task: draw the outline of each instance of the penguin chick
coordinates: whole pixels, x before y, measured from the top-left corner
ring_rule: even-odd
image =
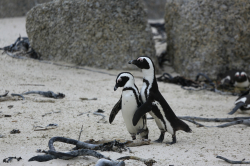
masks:
[[[240,95],[238,99],[236,99],[235,104],[235,106],[232,111],[227,114],[231,115],[233,114],[239,109],[243,111],[250,110],[250,96],[249,92],[250,90],[247,91]]]
[[[132,74],[128,72],[123,72],[118,75],[116,79],[116,83],[114,89],[114,91],[116,91],[118,87],[123,87],[122,94],[120,100],[116,103],[111,112],[109,119],[110,124],[112,123],[116,115],[119,111],[120,110],[122,111],[122,115],[127,129],[129,133],[130,133],[133,140],[136,139],[136,133],[140,133],[141,137],[147,139],[148,139],[148,130],[146,122],[146,115],[142,116],[138,121],[137,125],[133,125],[132,120],[135,112],[141,105],[141,99],[140,94],[136,85],[135,84],[134,78]]]
[[[169,143],[172,144],[176,143],[176,131],[181,130],[185,131],[186,132],[190,132],[192,131],[187,124],[178,118],[173,111],[167,102],[159,91],[157,81],[155,75],[155,69],[154,65],[152,61],[149,57],[140,57],[135,60],[131,60],[128,64],[133,64],[137,66],[138,68],[142,69],[143,77],[143,85],[140,92],[143,103],[141,107],[137,109],[133,118],[133,125],[137,125],[138,120],[148,112],[154,118],[157,125],[161,132],[159,139],[155,141],[160,143],[164,140],[164,136],[166,131],[170,133],[172,136],[172,142]]]

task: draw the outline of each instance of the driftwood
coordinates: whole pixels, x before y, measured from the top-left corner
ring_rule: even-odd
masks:
[[[46,85],[40,84],[19,84],[17,85],[24,86],[44,86]]]
[[[86,98],[83,97],[78,99],[82,100],[97,100],[97,98],[87,98]]]
[[[47,151],[41,151],[47,155],[41,155],[30,158],[29,161],[37,161],[41,162],[48,161],[50,160],[59,158],[60,159],[70,159],[78,156],[87,155],[95,157],[100,159],[102,158],[110,160],[111,159],[107,157],[95,151],[95,150],[108,151],[116,151],[120,152],[124,150],[124,151],[128,150],[126,146],[128,142],[120,143],[121,142],[115,140],[101,144],[93,144],[85,142],[83,142],[72,139],[61,137],[54,137],[49,140],[48,146],[49,144],[49,150]],[[68,152],[57,152],[54,146],[53,145],[54,142],[62,142],[64,143],[76,145],[76,146],[72,151]]]
[[[156,161],[152,159],[145,159],[134,156],[127,156],[119,158],[116,160],[124,160],[122,161],[132,159],[132,160],[136,160],[144,162],[145,165],[150,166],[152,166],[155,162],[156,164]]]
[[[46,113],[43,115],[41,116],[43,117],[49,114],[57,113],[61,113],[61,111],[51,111],[53,112]]]
[[[114,161],[105,159],[102,159],[98,160],[98,161],[95,166],[125,166],[125,162],[123,161]]]
[[[132,147],[145,145],[149,145],[151,141],[150,139],[143,139],[129,140],[119,139],[115,139],[118,141],[122,143],[125,143],[127,147]],[[113,141],[111,140],[104,139],[96,141],[93,139],[89,139],[91,140],[84,141],[85,143],[98,144],[102,144],[107,143]]]
[[[215,157],[223,160],[229,163],[234,164],[250,164],[250,161],[243,161],[246,159],[244,159],[241,161],[236,161],[230,160],[226,158],[221,156],[219,156]]]
[[[102,118],[96,123],[101,123],[99,122],[103,121],[103,123],[107,123],[107,121],[105,119],[106,116],[100,113],[103,113],[104,111],[100,109],[99,109],[92,114],[97,115],[102,116]]]
[[[59,93],[57,94],[52,91],[44,91],[46,92],[42,91],[30,91],[23,93],[23,95],[32,94],[38,94],[43,96],[46,97],[57,99],[61,99],[65,97],[65,96],[63,93]]]
[[[44,127],[42,126],[33,126],[34,131],[38,131],[45,130],[54,129],[58,127],[58,125],[56,124],[50,124]]]
[[[246,119],[237,120],[235,121],[231,121],[231,122],[216,126],[207,126],[197,122],[191,119],[181,117],[181,119],[179,116],[180,119],[185,120],[187,121],[195,124],[199,127],[216,127],[221,128],[228,127],[233,125],[242,124],[249,126],[250,126],[250,118]],[[233,118],[229,118],[227,119],[231,119]],[[217,120],[216,122],[218,122]],[[220,120],[219,122],[221,122]]]
[[[17,159],[15,160],[19,161],[23,158],[19,157],[18,158],[16,157],[10,157],[3,159],[3,162],[8,163],[10,163],[13,159]]]
[[[8,95],[9,91],[6,90],[4,94],[2,95],[0,95],[0,97],[6,97]]]
[[[111,160],[109,158],[95,151],[93,151],[101,148],[101,145],[95,145],[89,144],[72,139],[61,137],[54,137],[50,139],[48,144],[49,148],[49,151],[42,151],[46,153],[46,155],[41,155],[30,158],[29,161],[37,161],[41,162],[48,161],[50,160],[59,158],[60,159],[64,159],[66,160],[74,158],[78,156],[92,156],[100,159],[103,158]],[[69,152],[57,152],[54,146],[53,145],[54,142],[62,142],[64,143],[76,145],[77,149]],[[81,148],[86,148],[84,149],[79,149]]]
[[[250,117],[242,117],[226,118],[204,118],[200,117],[184,116],[179,116],[177,117],[181,119],[185,120],[183,119],[188,119],[200,121],[209,122],[231,122],[239,120],[250,119]]]

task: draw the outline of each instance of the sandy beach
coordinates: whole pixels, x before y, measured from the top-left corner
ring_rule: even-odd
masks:
[[[75,165],[82,166],[94,166],[98,159],[91,157],[78,157],[71,160],[65,160],[57,159],[42,163],[36,162],[28,162],[29,158],[40,154],[36,153],[36,149],[48,150],[48,143],[49,139],[56,136],[60,136],[74,139],[78,139],[80,130],[83,124],[83,130],[80,140],[83,141],[90,139],[100,140],[101,139],[131,139],[130,135],[127,131],[120,111],[112,124],[101,122],[97,123],[101,117],[92,114],[98,109],[104,110],[105,119],[108,121],[109,115],[113,107],[120,97],[122,91],[121,87],[116,91],[113,90],[116,77],[123,70],[111,70],[97,69],[84,66],[80,69],[73,68],[44,63],[31,59],[26,60],[14,59],[5,54],[0,51],[0,73],[1,77],[0,86],[0,94],[4,94],[6,89],[12,93],[21,93],[33,90],[60,92],[67,96],[63,99],[50,99],[37,95],[25,95],[26,100],[8,101],[0,102],[0,114],[6,114],[12,117],[0,117],[0,134],[5,136],[5,138],[0,138],[0,165],[22,165],[26,166],[45,165],[71,166]],[[250,160],[249,144],[250,140],[250,128],[244,125],[237,125],[225,128],[210,128],[198,127],[192,123],[186,122],[194,132],[186,133],[182,131],[177,131],[177,143],[173,145],[167,145],[164,143],[172,140],[171,135],[166,132],[164,142],[160,144],[153,142],[149,145],[131,148],[133,153],[125,152],[121,153],[111,152],[99,152],[113,159],[130,155],[145,158],[151,158],[157,161],[154,166],[177,165],[231,165],[215,157],[218,155],[234,160]],[[239,111],[233,115],[226,114],[234,107],[234,102],[237,97],[221,95],[207,91],[187,91],[176,85],[159,82],[159,89],[177,116],[191,116],[215,118],[219,118],[249,116],[248,114],[243,114]],[[20,34],[22,36],[27,36],[25,28],[25,17],[16,18],[0,19],[0,47],[6,46],[12,44]],[[149,137],[152,141],[158,139],[160,132],[154,120],[148,120]],[[34,131],[34,126],[46,126],[52,123],[58,124],[58,128],[42,131]],[[130,72],[137,77],[135,80],[139,90],[142,85],[142,74],[139,69]],[[73,146],[55,142],[55,146],[58,151],[67,151],[73,148]],[[10,156],[22,157],[22,160],[18,161],[14,160],[10,163],[2,163],[2,160]],[[141,162],[129,160],[125,165],[132,166],[140,166],[145,165]],[[18,134],[9,134],[14,129],[18,129],[22,132]],[[97,98],[97,100],[81,100],[78,98]],[[200,122],[207,125],[216,125],[221,123],[208,123]],[[41,99],[47,99],[47,102],[37,102]],[[27,85],[29,84],[40,84],[44,86]],[[60,62],[60,64],[75,66],[72,64],[68,64]],[[86,113],[90,113],[77,116],[81,113]],[[8,105],[14,105],[9,109]],[[41,116],[47,113],[52,113],[43,116]]]

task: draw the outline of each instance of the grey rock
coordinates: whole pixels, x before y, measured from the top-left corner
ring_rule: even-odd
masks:
[[[26,24],[27,33],[33,49],[40,54],[41,54],[43,59],[48,59],[64,61],[74,63],[80,65],[85,65],[95,67],[111,69],[126,69],[131,68],[136,69],[131,65],[127,65],[128,61],[139,56],[148,56],[154,59],[157,69],[158,69],[155,56],[155,50],[149,25],[147,23],[147,17],[143,3],[139,0],[118,0],[114,1],[104,0],[93,0],[89,1],[77,0],[55,0],[55,1],[39,5],[33,8],[27,13]]]
[[[48,2],[53,0],[0,0],[0,18],[12,17],[16,17],[25,16],[27,11],[28,11],[33,7],[39,4]]]
[[[168,47],[167,48],[168,53],[167,55],[176,71],[185,76],[193,79],[197,73],[202,72],[215,79],[217,74],[225,72],[227,68],[230,69],[245,69],[249,74],[250,70],[250,49],[249,45],[250,39],[250,26],[249,22],[250,18],[250,0],[222,0],[218,1],[204,0],[167,0],[165,11],[166,12],[165,17]]]
[[[143,0],[146,6],[147,11],[148,15],[148,18],[151,19],[160,19],[164,18],[165,12],[165,10],[166,0]]]

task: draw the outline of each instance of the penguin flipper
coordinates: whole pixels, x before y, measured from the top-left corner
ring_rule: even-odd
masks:
[[[116,103],[111,112],[109,118],[109,123],[111,124],[115,118],[115,117],[117,114],[121,109],[122,97],[121,97],[119,101]]]
[[[238,102],[232,111],[227,114],[231,115],[234,114],[239,108],[245,105],[245,103],[241,102],[239,102],[239,104]]]
[[[146,101],[146,102],[137,109],[133,117],[133,125],[136,126],[141,117],[147,113],[147,112],[151,111],[152,107],[152,102],[149,100]]]

